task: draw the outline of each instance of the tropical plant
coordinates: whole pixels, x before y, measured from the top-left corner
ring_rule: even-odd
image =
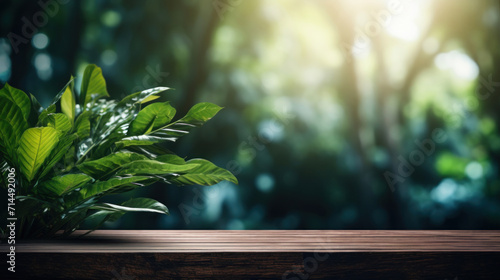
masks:
[[[93,220],[96,229],[106,221],[115,220],[127,212],[142,211],[169,214],[166,206],[152,198],[133,198],[118,205],[102,202],[102,197],[125,192],[157,182],[179,185],[212,185],[224,180],[237,184],[237,179],[228,171],[204,159],[193,159],[186,161],[169,150],[165,145],[189,133],[191,129],[201,126],[215,115],[222,107],[209,103],[201,103],[193,106],[183,118],[173,121],[176,111],[168,102],[153,102],[169,88],[158,87],[131,94],[120,101],[108,100],[109,96],[101,69],[95,65],[88,65],[84,72],[79,93],[75,89],[73,77],[47,108],[43,108],[32,94],[28,94],[7,84],[0,91],[0,142],[1,154],[0,165],[2,173],[3,187],[7,188],[8,173],[15,173],[16,182],[15,213],[18,236],[25,238],[45,238],[69,235],[86,220]]]

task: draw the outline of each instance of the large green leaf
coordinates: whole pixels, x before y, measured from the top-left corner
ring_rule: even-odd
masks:
[[[49,127],[38,127],[36,128],[28,128],[23,134],[20,140],[18,150],[18,158],[21,171],[30,182],[33,179],[53,149],[57,144],[59,140],[59,133],[56,129]]]
[[[155,200],[147,198],[134,198],[119,205],[109,204],[109,203],[97,205],[91,209],[103,209],[105,210],[100,210],[93,214],[87,217],[86,221],[94,225],[94,229],[95,229],[102,225],[106,221],[115,221],[125,214],[127,212],[151,212],[163,214],[169,214],[167,207],[161,203]]]
[[[14,100],[19,99],[19,102],[24,103],[24,98],[20,97],[25,94],[7,85],[1,90],[0,101],[0,153],[8,160],[10,164],[16,164],[17,161],[16,150],[19,140],[24,132],[28,127],[28,123],[24,116],[21,107],[17,106]],[[28,103],[28,109],[31,107]]]
[[[125,202],[120,205],[117,205],[109,203],[104,203],[93,205],[90,209],[110,211],[111,212],[151,212],[163,214],[169,214],[168,208],[163,204],[153,199],[147,198],[133,198]]]
[[[12,133],[14,135],[15,139],[11,146],[14,147],[16,146],[24,131],[28,128],[28,122],[24,119],[22,110],[17,106],[11,100],[4,96],[0,96],[0,120],[3,120],[9,123],[12,130],[10,131],[3,130],[7,127],[0,128],[2,130],[1,135],[9,135],[9,139],[10,139]]]
[[[193,106],[184,117],[176,121],[161,128],[152,131],[149,135],[160,137],[168,138],[173,137],[178,138],[184,135],[189,133],[192,128],[196,127],[200,127],[218,113],[222,108],[214,104],[210,103],[200,103]]]
[[[30,98],[27,94],[20,90],[12,87],[7,83],[6,83],[4,87],[0,90],[0,96],[6,97],[8,99],[13,103],[22,111],[22,115],[25,121],[28,121],[31,109],[31,102]]]
[[[151,130],[155,130],[168,124],[172,119],[175,115],[176,111],[168,102],[163,103],[154,103],[147,106],[139,112],[134,120],[131,124],[128,135],[138,135],[147,134]]]
[[[185,174],[179,176],[166,178],[167,180],[175,184],[180,185],[191,185],[195,184],[200,185],[207,185],[205,186],[213,185],[225,180],[229,181],[235,184],[238,184],[236,177],[229,171],[222,168],[218,167],[209,161],[202,159],[193,159],[186,162],[187,165],[192,164],[197,164],[198,166]],[[164,158],[159,158],[160,161]]]
[[[67,135],[61,139],[59,141],[57,145],[52,151],[50,155],[46,161],[42,169],[42,174],[41,172],[40,178],[42,178],[50,172],[51,170],[55,165],[57,163],[71,150],[70,147],[71,147],[73,143],[77,138],[76,134],[70,134],[72,135]]]
[[[44,119],[44,123],[43,123],[45,126],[52,127],[60,131],[64,134],[72,130],[72,124],[70,120],[67,115],[60,113],[56,113],[54,114],[50,114]]]
[[[107,178],[110,176],[124,165],[131,162],[139,160],[143,160],[148,159],[144,156],[139,154],[127,152],[118,152],[96,160],[86,161],[78,165],[77,164],[77,168],[96,179],[100,179]]]
[[[93,64],[92,65],[88,65],[85,69],[83,76],[79,100],[80,105],[84,108],[88,102],[92,99],[92,95],[96,95],[97,98],[102,97],[109,97],[106,87],[106,83],[104,77],[103,77],[101,68]]]
[[[92,178],[85,174],[69,174],[62,176],[56,176],[45,182],[40,186],[40,192],[45,193],[50,193],[55,195],[60,196],[73,190],[79,187],[92,180]]]
[[[105,181],[98,181],[92,184],[89,184],[81,188],[79,192],[81,201],[95,196],[99,196],[111,191],[117,188],[122,186],[126,186],[134,184],[136,186],[143,186],[138,182],[150,180],[153,177],[149,176],[142,176],[124,177],[116,176],[118,177],[113,177]]]
[[[166,163],[181,165],[186,163],[184,159],[174,154],[163,154],[165,155],[158,156],[155,160]]]
[[[179,165],[167,163],[162,162],[154,160],[139,160],[123,165],[120,169],[116,174],[119,175],[162,175],[182,173],[187,172],[197,167],[198,165],[194,163],[190,164]]]
[[[205,102],[203,103],[199,103],[193,106],[184,117],[174,123],[173,126],[176,122],[178,124],[185,123],[193,125],[200,126],[209,120],[217,114],[222,108],[212,103]]]
[[[74,93],[74,81],[72,76],[70,85],[67,86],[61,98],[61,111],[67,116],[69,120],[73,123],[75,116],[75,109],[76,105]]]

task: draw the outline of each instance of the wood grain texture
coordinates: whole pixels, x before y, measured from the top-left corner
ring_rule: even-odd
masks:
[[[284,279],[292,280],[311,279],[392,279],[403,280],[428,279],[451,280],[474,279],[499,279],[500,253],[488,252],[423,252],[403,253],[399,252],[371,253],[327,253],[321,256],[314,253],[98,253],[94,254],[72,253],[20,253],[17,259],[16,273],[6,273],[6,268],[2,269],[1,279],[55,280],[60,279],[104,279],[127,280],[152,279]]]
[[[16,245],[16,274],[7,272],[6,262],[2,261],[1,279],[114,279],[127,280],[150,279],[291,279],[438,279],[445,280],[480,279],[500,279],[500,231],[331,231],[327,230],[291,231],[266,230],[260,231],[192,231],[178,230],[156,231],[113,231],[99,230],[81,239],[75,238],[79,234],[64,240],[24,241]],[[6,253],[7,247],[2,243],[1,251]]]
[[[127,230],[123,231],[103,230],[98,230],[81,239],[75,238],[86,231],[78,231],[71,239],[65,240],[22,242],[16,246],[17,252],[46,253],[94,253],[98,252],[115,253],[181,253],[185,252],[196,253],[231,252],[447,252],[464,252],[469,251],[480,252],[500,252],[500,231],[413,231],[355,230],[254,230],[237,231],[211,230]]]

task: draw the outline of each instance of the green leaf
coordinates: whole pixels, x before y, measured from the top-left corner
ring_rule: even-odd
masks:
[[[163,214],[169,214],[168,208],[163,204],[153,199],[147,198],[133,198],[125,202],[120,205],[117,205],[109,203],[103,203],[94,205],[89,209],[103,210],[113,212],[151,212]]]
[[[81,87],[79,102],[83,110],[87,103],[92,99],[92,95],[96,95],[97,98],[104,97],[109,97],[106,87],[106,83],[104,77],[103,77],[101,68],[93,64],[92,65],[88,65],[85,69],[83,76]]]
[[[27,94],[20,90],[10,86],[7,82],[4,87],[0,90],[0,96],[6,97],[8,99],[13,103],[22,111],[22,115],[25,121],[28,121],[31,109],[31,102],[30,98]]]
[[[119,212],[103,210],[100,210],[86,217],[85,222],[90,228],[88,232],[83,235],[85,235],[97,229],[104,224],[104,222],[108,221],[112,222],[118,220],[125,213]]]
[[[169,88],[155,88],[152,89],[133,94],[123,99],[122,101],[111,108],[102,108],[103,105],[97,104],[96,106],[101,108],[101,111],[109,111],[97,120],[97,125],[93,126],[92,135],[99,136],[99,142],[86,152],[84,158],[99,158],[104,156],[115,150],[115,143],[125,138],[131,123],[139,111],[141,103],[148,99],[152,96],[168,89]]]
[[[71,86],[74,80],[73,76],[71,78],[63,88],[56,96],[48,107],[41,112],[38,120],[38,124],[40,124],[44,123],[45,119],[50,114],[56,113],[57,105],[57,104],[61,99],[67,87]]]
[[[116,131],[115,131],[109,135],[102,139],[102,141],[98,143],[99,144],[92,147],[94,148],[88,158],[91,159],[98,159],[103,157],[115,151],[114,146],[114,144],[125,136],[121,133],[123,132],[118,130]]]
[[[69,120],[73,123],[75,116],[75,112],[76,104],[74,94],[74,80],[72,76],[70,85],[67,86],[61,98],[61,111],[67,116]]]
[[[15,154],[16,136],[12,127],[9,122],[0,119],[0,151],[7,160],[11,163],[15,162],[16,154]]]
[[[90,209],[103,209],[87,217],[86,221],[95,224],[94,229],[100,226],[106,221],[116,221],[127,212],[151,212],[163,214],[169,214],[168,208],[161,203],[155,200],[147,198],[134,198],[130,200],[125,202],[120,205],[116,205],[107,203],[97,205]]]
[[[86,161],[76,166],[78,169],[96,179],[101,179],[106,178],[110,176],[124,165],[131,162],[139,160],[143,160],[148,159],[144,156],[139,154],[127,152],[118,152],[96,160]]]
[[[135,104],[142,104],[153,100],[158,98],[157,94],[159,94],[168,90],[170,89],[167,87],[156,87],[131,94],[122,99],[117,105],[117,107],[121,108],[122,107],[130,107],[134,105]]]
[[[185,160],[182,158],[174,154],[167,154],[159,156],[155,159],[155,160],[166,163],[176,164],[179,165],[186,164]]]
[[[16,147],[18,142],[22,135],[24,131],[28,128],[28,122],[24,119],[22,110],[17,106],[11,100],[4,96],[0,96],[0,120],[5,121],[10,124],[10,127],[4,126],[0,127],[1,131],[0,136],[5,135],[3,139],[14,139],[16,140],[10,143],[11,147]],[[13,134],[15,138],[11,138],[11,134]],[[7,129],[12,129],[8,131]]]
[[[43,110],[42,111],[39,116],[37,125],[40,125],[47,122],[46,121],[46,120],[49,114],[53,114],[56,113],[56,106],[57,105],[53,104]]]
[[[147,134],[148,130],[151,126],[153,131],[168,124],[172,119],[175,115],[176,111],[168,102],[163,103],[154,103],[147,106],[139,112],[137,116],[131,124],[128,135],[138,135]]]
[[[44,120],[43,126],[44,125],[50,127],[52,127],[60,131],[64,134],[72,130],[72,124],[70,120],[67,116],[67,115],[61,113],[57,113],[55,114],[49,114]]]
[[[92,135],[97,138],[98,143],[92,147],[94,148],[89,155],[92,158],[100,158],[114,151],[115,142],[119,141],[125,137],[130,123],[134,119],[136,107],[129,108],[124,110],[123,108],[115,111],[116,107],[111,110],[115,113],[111,114],[106,114],[104,120],[97,120],[102,124],[97,126],[96,130],[93,125]]]
[[[199,103],[193,106],[183,118],[177,121],[179,123],[187,123],[199,126],[203,124],[209,120],[217,114],[217,113],[223,108],[211,103],[206,102],[202,103]]]
[[[43,193],[51,193],[60,196],[73,190],[79,187],[92,180],[92,178],[85,174],[66,174],[68,175],[54,177],[47,181],[43,183],[40,187],[40,191]]]
[[[128,146],[127,150],[138,153],[143,154],[150,158],[154,159],[158,157],[159,156],[166,154],[173,154],[171,153],[173,152],[159,144],[154,144],[150,145],[144,145]]]
[[[171,178],[167,178],[167,180],[175,184],[180,185],[193,185],[193,184],[210,186],[218,183],[222,181],[226,180],[235,184],[239,184],[236,178],[231,172],[222,168],[218,167],[209,161],[202,159],[193,159],[186,162],[186,164],[197,164],[198,166],[185,174],[175,177]]]
[[[172,137],[178,138],[184,135],[189,133],[192,128],[201,126],[209,120],[219,112],[222,108],[214,104],[210,103],[200,103],[193,106],[184,117],[170,124],[158,129],[149,134],[153,136],[163,137],[167,138]]]
[[[90,136],[91,127],[90,124],[90,115],[91,115],[89,111],[84,111],[86,112],[81,113],[76,120],[75,125],[76,130],[75,128],[77,134],[80,139],[83,139]]]
[[[49,173],[54,166],[58,162],[66,155],[73,143],[77,138],[76,134],[70,134],[72,135],[67,135],[61,139],[59,141],[57,145],[52,151],[42,169],[42,174],[41,172],[40,178],[42,178]]]
[[[62,162],[64,163],[65,171],[69,171],[70,170],[75,166],[76,156],[76,151],[75,146],[70,146],[66,153],[65,154]]]
[[[115,142],[115,144],[118,149],[122,149],[126,147],[133,146],[141,146],[152,145],[156,143],[160,143],[166,141],[170,141],[174,142],[177,138],[173,137],[165,137],[146,135],[141,135],[139,136],[134,136],[122,138],[120,141]]]
[[[12,93],[10,91],[6,92],[7,84],[2,90],[4,95],[0,95],[0,154],[4,156],[8,160],[10,164],[17,164],[17,156],[16,149],[23,132],[28,128],[28,123],[24,118],[22,110],[12,100],[13,97],[18,95],[8,96],[5,95]]]
[[[142,104],[150,102],[159,98],[160,98],[160,96],[154,95],[150,95],[139,102],[141,103],[139,104]]]
[[[141,176],[125,177],[121,177],[117,176],[110,179],[106,181],[98,181],[92,184],[87,185],[81,188],[80,192],[80,199],[84,200],[90,198],[94,196],[100,196],[119,187],[128,185],[135,184],[135,186],[143,186],[139,182],[148,180],[152,178],[151,176]]]
[[[37,124],[39,117],[39,116],[43,109],[41,105],[35,97],[34,95],[30,94],[29,94],[31,102],[31,110],[28,122],[31,126],[35,126]]]
[[[56,129],[49,127],[41,127],[37,128],[28,128],[23,134],[20,140],[18,151],[18,158],[21,171],[29,181],[32,181],[36,174],[59,141],[59,134]]]
[[[181,173],[189,171],[197,167],[198,165],[193,163],[193,164],[176,165],[174,164],[166,163],[154,160],[139,160],[123,165],[122,168],[115,174],[120,175],[163,175]]]
[[[70,211],[74,213],[82,211],[86,212],[91,205],[95,204],[98,198],[96,197],[91,197],[87,199],[83,199],[82,196],[81,190],[95,183],[89,183],[84,185],[76,191],[69,192],[62,196],[62,200],[58,200],[68,212]]]

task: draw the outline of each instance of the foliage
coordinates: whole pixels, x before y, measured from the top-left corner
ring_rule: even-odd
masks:
[[[96,228],[108,220],[115,220],[127,212],[141,211],[168,214],[168,208],[158,201],[148,198],[133,198],[118,205],[100,202],[102,197],[146,186],[158,181],[178,185],[212,185],[225,180],[237,184],[237,179],[229,172],[204,159],[193,159],[186,161],[165,147],[165,143],[172,142],[189,133],[192,128],[201,126],[215,115],[222,107],[209,103],[201,103],[192,107],[184,117],[173,122],[176,111],[169,103],[151,103],[169,89],[165,87],[158,87],[134,93],[119,101],[104,99],[109,96],[101,69],[93,64],[85,68],[80,91],[76,92],[73,77],[47,108],[42,108],[34,97],[6,84],[0,92],[0,138],[2,175],[4,179],[14,169],[16,173],[17,188],[16,216],[19,222],[19,236],[32,238],[51,237],[61,230],[67,235],[74,231],[86,219],[94,221]]]

